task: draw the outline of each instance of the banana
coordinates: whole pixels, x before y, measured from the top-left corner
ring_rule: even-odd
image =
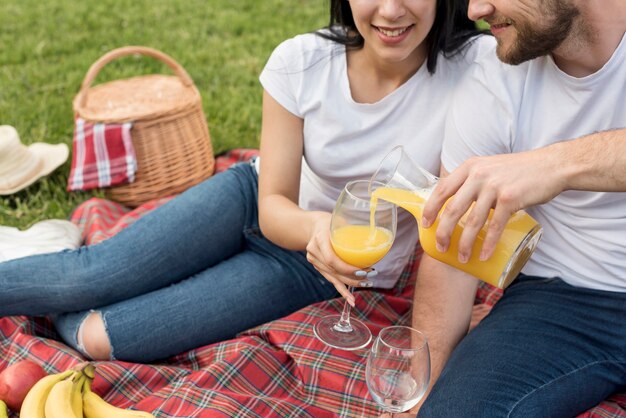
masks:
[[[83,373],[79,372],[74,375],[72,390],[72,396],[71,400],[72,404],[72,409],[76,418],[84,418],[83,410],[83,406],[82,393],[85,380],[89,378]]]
[[[45,414],[46,418],[83,418],[83,406],[82,393],[83,387],[86,377],[81,371],[76,371],[70,378],[61,381],[55,384],[52,388],[45,403]]]
[[[88,378],[93,379],[94,379],[95,375],[95,366],[90,363],[89,363],[83,368],[83,372]]]
[[[55,384],[69,377],[73,373],[72,369],[67,371],[47,376],[39,380],[28,392],[22,404],[20,411],[20,418],[45,418],[45,404],[48,396]]]
[[[119,408],[108,403],[95,393],[91,391],[91,386],[88,378],[83,387],[83,409],[85,418],[156,418],[152,414],[144,411],[130,410]]]
[[[45,403],[45,418],[76,418],[72,406],[73,382],[69,378],[56,383],[50,391]]]
[[[8,418],[8,412],[6,403],[4,401],[0,400],[0,418]]]

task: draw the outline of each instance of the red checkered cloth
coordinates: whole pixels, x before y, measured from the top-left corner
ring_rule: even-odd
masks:
[[[229,167],[233,164],[239,162],[245,162],[259,155],[259,149],[243,148],[237,148],[221,153],[216,156],[215,169],[215,173],[223,171]]]
[[[73,212],[71,220],[81,228],[83,242],[87,245],[95,244],[114,235],[122,229],[133,222],[145,213],[167,202],[172,197],[167,197],[147,202],[132,210],[125,207],[118,203],[105,199],[93,198],[83,203]],[[255,149],[238,148],[221,153],[216,157],[215,166],[215,173],[222,172],[233,164],[240,162],[245,162],[259,155],[259,151]]]
[[[117,361],[95,363],[97,368],[93,389],[114,405],[150,411],[159,417],[376,417],[382,412],[369,395],[364,379],[366,351],[350,352],[329,348],[315,338],[311,326],[324,315],[338,312],[344,304],[341,298],[309,306],[285,317],[244,332],[234,339],[197,348],[170,358],[158,364],[144,365]],[[58,337],[49,319],[18,316],[0,318],[0,370],[25,357],[44,365],[48,372],[60,371],[84,360],[80,354],[58,341]],[[396,288],[386,291],[364,290],[357,293],[354,315],[365,322],[375,335],[386,325],[410,323],[412,284],[411,278],[417,267],[418,252],[403,274]],[[104,237],[114,228],[129,224],[148,210],[148,205],[131,211],[116,204],[111,205],[100,199],[92,199],[81,206],[83,215],[74,217],[74,221],[87,225],[100,225],[92,228],[94,234]],[[626,417],[626,393],[614,395],[594,408],[582,414],[578,418],[603,417]],[[477,303],[495,303],[500,292],[484,285],[477,294]],[[98,211],[106,217],[106,223],[88,222]],[[146,204],[155,207],[163,201]],[[92,235],[88,226],[87,237]]]
[[[72,214],[71,221],[80,227],[82,233],[82,240],[85,245],[92,245],[100,242],[112,236],[135,221],[144,214],[169,201],[173,197],[166,197],[160,199],[149,201],[132,210],[120,204],[107,199],[97,198],[91,198],[79,206]]]
[[[116,124],[93,124],[77,117],[75,121],[75,127],[73,143],[72,162],[67,189],[68,191],[87,190],[96,188],[113,186],[133,182],[137,168],[136,158],[130,132],[132,123]]]

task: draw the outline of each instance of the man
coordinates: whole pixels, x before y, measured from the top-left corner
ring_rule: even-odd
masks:
[[[461,85],[450,112],[442,156],[442,179],[425,208],[423,226],[431,224],[448,196],[456,195],[441,214],[437,235],[438,247],[445,252],[453,227],[474,201],[459,247],[459,261],[470,258],[472,243],[492,207],[494,212],[480,257],[488,259],[509,215],[524,208],[543,225],[544,233],[537,250],[520,275],[485,319],[467,335],[478,280],[425,255],[421,262],[414,298],[413,326],[427,333],[431,350],[432,374],[430,391],[419,409],[419,417],[570,417],[587,410],[626,385],[626,157],[626,124],[626,1],[620,0],[470,0],[469,17],[487,20],[497,41],[496,53],[480,58],[474,74]]]

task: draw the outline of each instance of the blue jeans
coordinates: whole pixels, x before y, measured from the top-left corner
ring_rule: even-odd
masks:
[[[334,286],[316,271],[303,252],[284,250],[263,237],[258,225],[256,170],[249,164],[243,162],[188,190],[145,216],[104,242],[70,251],[27,257],[0,264],[0,316],[20,314],[33,315],[55,314],[55,325],[65,341],[78,350],[77,329],[92,308],[101,313],[111,344],[113,358],[138,362],[154,361],[199,346],[233,337],[239,332],[293,312],[309,304],[338,296]]]
[[[626,294],[572,287],[558,278],[544,278],[521,276],[507,290],[488,316],[464,338],[455,350],[419,413],[418,417],[572,417],[587,410],[626,386]]]

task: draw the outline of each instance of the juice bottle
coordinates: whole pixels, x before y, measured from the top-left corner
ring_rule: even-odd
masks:
[[[458,244],[463,228],[463,218],[455,228],[451,236],[449,248],[443,253],[437,250],[435,246],[436,241],[435,236],[438,220],[429,228],[423,228],[418,225],[421,246],[427,254],[436,259],[474,276],[490,284],[500,288],[505,288],[517,275],[532,253],[541,229],[537,222],[525,212],[519,211],[510,218],[505,228],[493,254],[488,260],[483,261],[479,260],[479,255],[486,233],[485,226],[480,230],[473,245],[472,254],[467,263],[462,263],[457,259],[458,249]],[[395,204],[410,212],[417,220],[421,219],[423,207],[425,202],[424,194],[396,188],[382,187],[372,192],[372,207],[376,206],[378,198]]]
[[[499,288],[506,288],[518,274],[536,247],[542,232],[541,226],[526,212],[520,211],[512,215],[505,227],[501,237],[492,256],[484,262],[478,259],[486,233],[485,225],[480,231],[472,247],[472,254],[467,263],[458,262],[458,245],[464,226],[464,216],[453,231],[447,251],[442,253],[437,250],[435,235],[438,224],[438,219],[428,228],[422,228],[419,224],[425,202],[438,181],[436,177],[411,161],[400,146],[393,149],[382,161],[377,171],[372,177],[372,184],[381,184],[385,186],[370,189],[373,209],[379,199],[393,203],[410,212],[418,222],[420,242],[425,252],[432,257]]]

